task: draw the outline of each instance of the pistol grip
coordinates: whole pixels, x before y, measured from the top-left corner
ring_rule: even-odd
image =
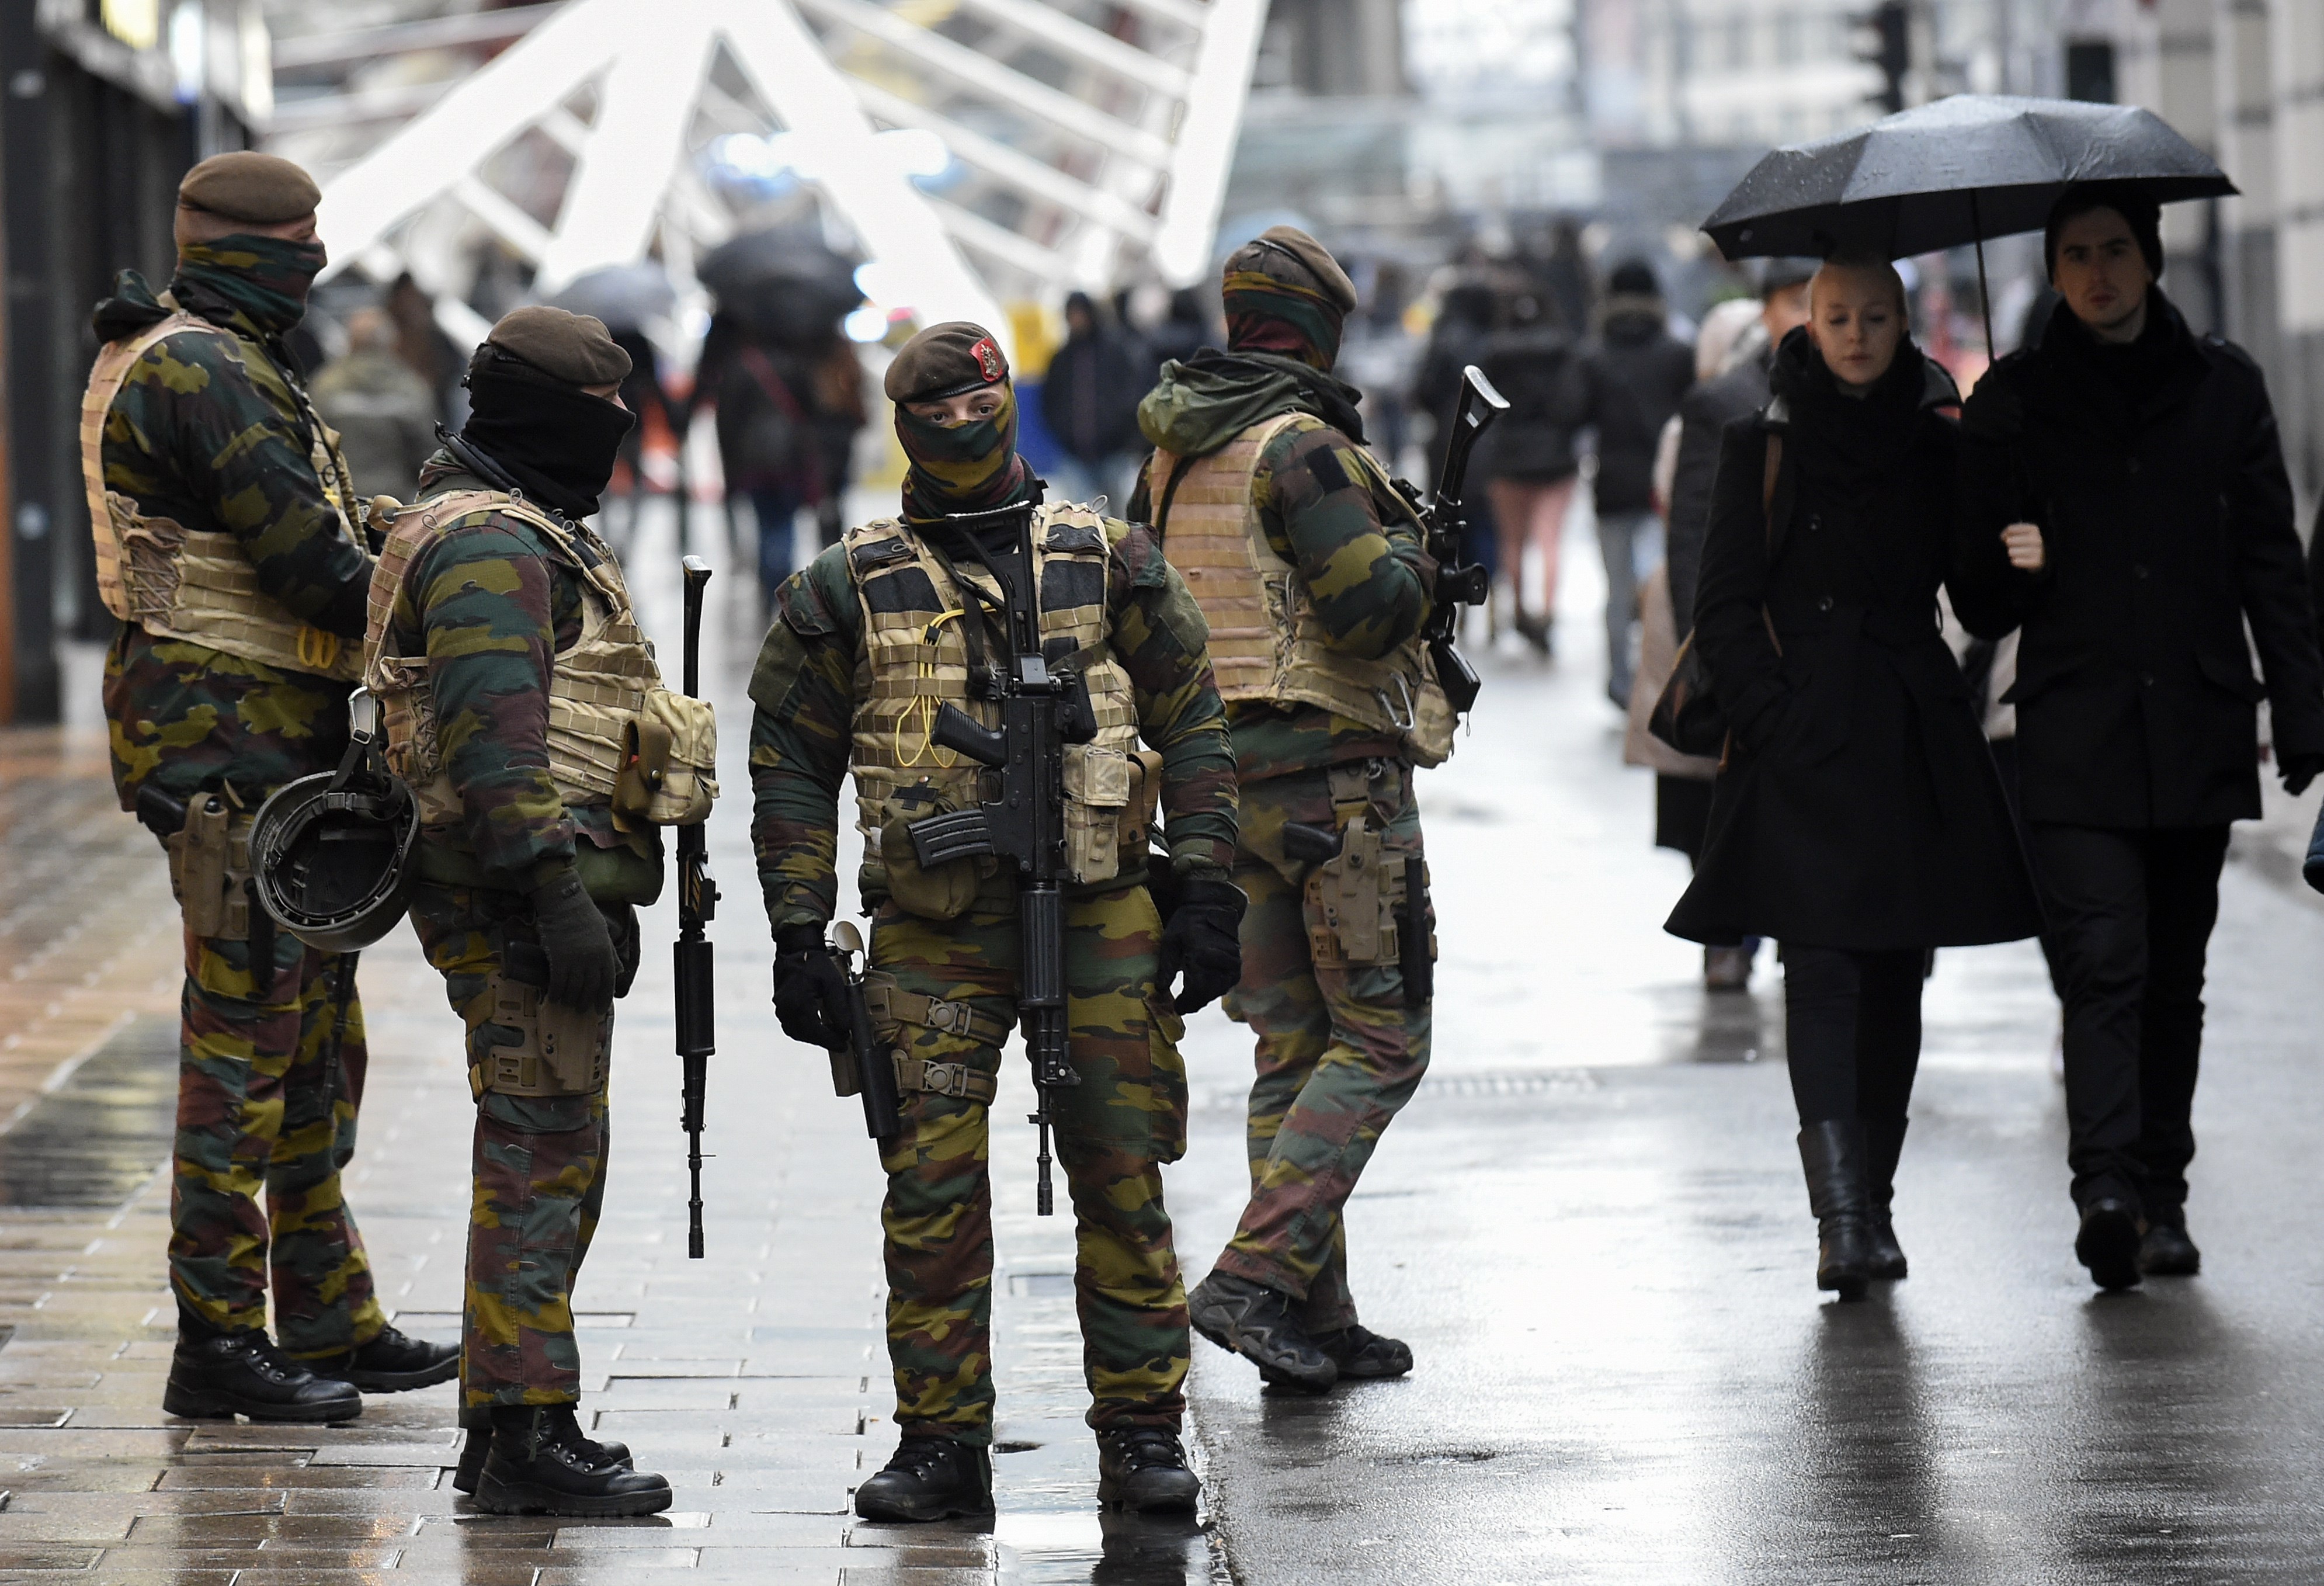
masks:
[[[1286,822],[1283,829],[1283,847],[1287,857],[1302,862],[1315,863],[1327,862],[1339,855],[1342,844],[1342,834],[1336,831],[1295,822]]]
[[[1006,736],[1000,731],[987,728],[948,702],[939,709],[932,736],[935,742],[966,756],[987,767],[1001,767],[1007,762]]]

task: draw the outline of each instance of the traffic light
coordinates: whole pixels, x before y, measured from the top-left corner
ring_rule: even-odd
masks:
[[[1887,112],[1892,114],[1904,108],[1904,82],[1910,66],[1910,30],[1907,0],[1886,0],[1855,18],[1858,27],[1866,33],[1856,59],[1879,69],[1885,80],[1884,88],[1870,97]]]

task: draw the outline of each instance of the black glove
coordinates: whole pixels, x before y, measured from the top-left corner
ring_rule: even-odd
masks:
[[[587,894],[576,871],[568,869],[530,894],[530,899],[541,947],[549,961],[547,996],[551,1000],[581,1011],[600,1011],[611,1007],[620,976],[619,960],[608,922],[596,903]]]
[[[615,948],[617,971],[613,994],[617,1000],[626,998],[632,987],[641,963],[641,936],[634,906],[625,903],[600,906],[608,922],[610,935]]]
[[[844,1020],[838,1010],[846,991],[845,973],[817,927],[803,925],[786,927],[776,935],[777,955],[773,968],[773,1001],[784,1033],[804,1044],[833,1051],[846,1043]]]
[[[2295,797],[2303,793],[2324,770],[2324,754],[2303,753],[2284,757],[2282,761],[2282,780],[2286,792]]]
[[[1241,976],[1242,958],[1238,929],[1248,902],[1244,892],[1225,881],[1186,879],[1178,883],[1178,900],[1166,922],[1157,961],[1157,987],[1166,991],[1183,968],[1185,982],[1172,1004],[1181,1015],[1197,1010],[1235,987]]]

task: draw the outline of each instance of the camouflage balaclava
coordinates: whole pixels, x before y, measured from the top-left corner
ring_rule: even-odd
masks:
[[[1328,373],[1336,363],[1345,316],[1357,303],[1357,293],[1348,277],[1322,244],[1296,228],[1278,225],[1234,253],[1226,263],[1222,283],[1231,351],[1267,353],[1295,359]]]
[[[1019,409],[1007,362],[991,333],[971,322],[948,322],[925,329],[906,344],[888,370],[883,388],[893,404],[896,432],[910,463],[901,497],[907,519],[926,521],[954,514],[990,511],[1019,499],[1033,477],[1017,451]],[[908,404],[941,401],[987,386],[996,388],[1001,405],[992,416],[952,426],[909,412]]]

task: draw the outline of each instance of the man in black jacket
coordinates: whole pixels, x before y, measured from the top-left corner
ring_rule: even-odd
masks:
[[[2039,345],[1997,363],[1965,405],[1964,570],[2006,592],[2023,629],[2016,685],[2022,798],[2065,999],[2064,1046],[2074,1197],[2082,1216],[2075,1252],[2102,1288],[2130,1287],[2144,1274],[2191,1275],[2200,1261],[2184,1225],[2185,1169],[2195,1149],[2189,1120],[2200,1044],[2204,964],[2230,822],[2261,814],[2255,706],[2270,702],[2276,756],[2288,789],[2297,794],[2324,768],[2324,681],[2276,424],[2259,370],[2242,350],[2216,337],[2197,337],[2154,283],[2163,265],[2155,204],[2086,189],[2069,190],[2053,210],[2044,244],[2051,277],[2062,300]],[[2245,634],[2247,621],[2265,682],[2253,677]]]
[[[1609,669],[1609,694],[1617,707],[1627,711],[1633,676],[1631,627],[1637,617],[1639,584],[1651,567],[1656,530],[1652,483],[1654,459],[1663,429],[1694,381],[1693,350],[1668,333],[1667,309],[1651,265],[1633,259],[1611,271],[1600,329],[1584,348],[1581,363],[1587,403],[1582,420],[1597,430],[1597,468],[1594,488],[1597,530],[1608,581],[1606,621]]]

